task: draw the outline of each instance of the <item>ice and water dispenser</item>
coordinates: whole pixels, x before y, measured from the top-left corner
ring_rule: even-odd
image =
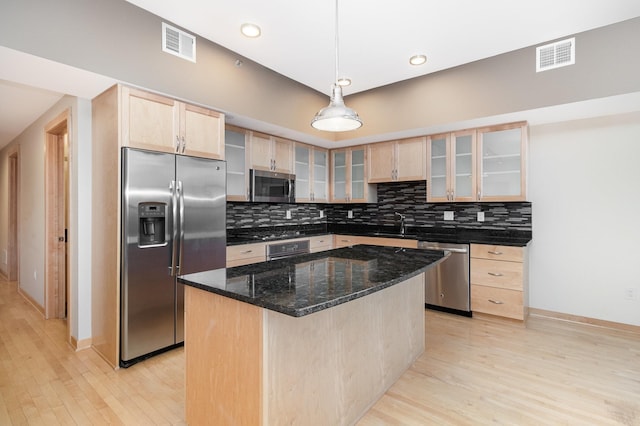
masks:
[[[166,243],[165,231],[166,203],[154,202],[144,202],[138,204],[139,230],[139,236],[138,243],[139,247],[145,247],[163,245]]]

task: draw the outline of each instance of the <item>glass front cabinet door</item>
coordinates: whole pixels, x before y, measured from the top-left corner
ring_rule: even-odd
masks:
[[[427,202],[507,201],[526,201],[526,173],[527,127],[526,123],[514,123],[510,124],[430,136],[427,140],[428,173],[427,182]]]
[[[528,133],[527,125],[520,124],[508,125],[478,130],[479,159],[478,163],[479,173],[478,191],[480,201],[526,201],[526,156]]]

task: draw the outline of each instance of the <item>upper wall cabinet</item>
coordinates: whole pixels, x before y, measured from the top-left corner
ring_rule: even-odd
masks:
[[[366,174],[366,150],[364,146],[357,147],[331,150],[331,201],[341,203],[360,203],[375,202],[377,197],[377,191],[369,185]]]
[[[248,158],[249,153],[247,148],[249,135],[244,129],[228,126],[225,130],[225,150],[227,165],[227,200],[232,201],[247,201],[250,199],[249,186],[249,178],[247,170]]]
[[[219,159],[224,159],[224,115],[215,111],[177,101],[166,97],[132,88],[121,86],[122,145],[158,151],[178,153],[195,156]]]
[[[368,182],[373,183],[422,180],[426,180],[426,138],[421,137],[395,141],[371,144],[367,146],[368,154]]]
[[[507,125],[484,128],[431,136],[427,140],[428,175],[427,180],[427,201],[432,202],[501,201],[526,201],[525,160],[527,137],[527,123],[516,123]]]
[[[476,201],[476,164],[475,160],[476,136],[475,131],[463,131],[447,134],[430,136],[427,141],[427,157],[429,162],[427,182],[427,201],[432,202],[451,202]]]
[[[328,202],[328,150],[300,143],[295,143],[294,152],[295,152],[294,173],[296,176],[296,202]]]
[[[478,129],[478,150],[480,157],[478,162],[479,190],[479,200],[484,201],[526,201],[526,155],[528,143],[528,127],[521,123],[481,129]]]
[[[288,140],[277,138],[267,135],[254,132],[250,132],[250,164],[252,169],[271,171],[285,173],[292,173],[293,167],[293,142]]]

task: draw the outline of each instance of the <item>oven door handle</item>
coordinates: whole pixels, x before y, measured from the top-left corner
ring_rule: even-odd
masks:
[[[440,250],[447,251],[454,253],[460,253],[464,254],[468,253],[468,251],[467,249],[449,248],[440,249]]]

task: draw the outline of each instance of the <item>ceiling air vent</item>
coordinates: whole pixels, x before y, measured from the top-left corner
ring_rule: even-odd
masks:
[[[544,71],[561,67],[574,64],[575,62],[575,38],[572,38],[538,47],[536,50],[536,72]]]
[[[196,62],[196,37],[165,23],[162,23],[162,49],[163,51],[193,62]]]

